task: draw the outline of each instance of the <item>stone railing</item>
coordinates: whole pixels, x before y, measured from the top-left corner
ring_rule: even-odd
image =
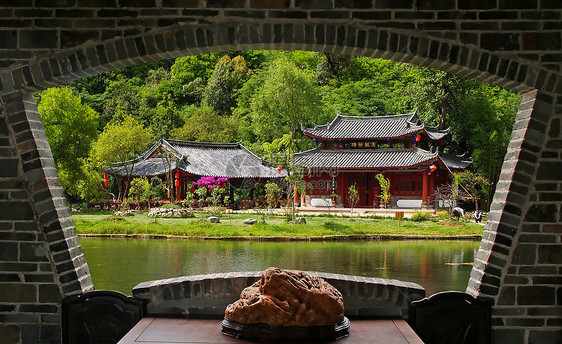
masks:
[[[148,300],[147,309],[148,314],[163,316],[183,316],[187,315],[208,316],[223,316],[227,305],[237,300],[242,290],[257,281],[261,277],[261,272],[232,272],[205,275],[187,276],[161,280],[142,282],[133,288],[133,296]],[[425,294],[425,289],[416,283],[377,278],[326,273],[311,272],[325,280],[340,291],[344,297],[345,313],[348,317],[397,317],[408,318],[408,306],[411,301],[423,298]]]

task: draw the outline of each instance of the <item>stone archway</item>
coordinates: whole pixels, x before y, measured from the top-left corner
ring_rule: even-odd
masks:
[[[9,313],[0,333],[21,342],[33,342],[32,338],[56,338],[59,329],[58,306],[63,296],[91,289],[93,285],[65,201],[39,115],[31,92],[101,72],[161,59],[209,52],[239,49],[284,49],[326,51],[383,58],[431,67],[498,85],[524,94],[484,234],[467,289],[473,295],[492,299],[494,303],[494,339],[510,342],[559,339],[560,323],[556,318],[562,296],[560,276],[561,197],[562,135],[560,131],[562,83],[557,68],[548,63],[538,63],[504,51],[513,49],[523,38],[511,33],[478,32],[464,38],[437,33],[462,19],[456,18],[447,23],[435,19],[432,29],[415,30],[407,17],[431,16],[439,19],[440,8],[428,8],[425,15],[417,10],[431,5],[417,0],[417,7],[401,11],[403,18],[392,25],[380,25],[378,16],[397,16],[398,10],[378,7],[373,9],[320,11],[325,7],[309,1],[272,1],[269,7],[281,9],[261,11],[261,1],[237,1],[240,8],[255,7],[256,11],[226,10],[216,1],[185,1],[193,7],[180,17],[192,16],[198,20],[192,25],[179,25],[173,20],[158,28],[158,22],[149,24],[151,31],[137,31],[127,38],[105,38],[88,34],[66,36],[68,48],[63,44],[52,50],[53,56],[40,55],[36,61],[29,60],[2,72],[0,94],[2,108],[0,114],[1,170],[0,175],[0,243],[4,251],[1,265],[0,294],[17,289],[1,300],[15,305],[0,308],[0,313]],[[135,17],[132,11],[116,10],[110,17]],[[539,49],[549,50],[545,37],[534,41]],[[488,7],[473,12],[481,17]],[[302,9],[302,3],[310,3],[309,8]],[[504,16],[510,16],[513,11],[506,10]],[[164,5],[175,1],[161,0]],[[464,15],[473,13],[466,8]]]

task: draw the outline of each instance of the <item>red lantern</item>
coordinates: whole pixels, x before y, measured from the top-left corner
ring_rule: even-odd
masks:
[[[436,171],[437,170],[437,166],[433,165],[432,164],[429,168],[430,172],[428,173],[431,174],[431,173]]]
[[[415,139],[416,144],[417,143],[420,142],[421,138],[421,136],[422,135],[418,134]]]
[[[105,182],[104,183],[105,187],[108,187],[109,185],[109,183],[107,179],[103,181]]]
[[[104,179],[107,180],[108,178],[108,174],[106,173],[104,173]]]
[[[179,179],[178,181],[176,178],[175,183],[175,187],[179,187],[180,185]]]
[[[191,188],[191,193],[194,193],[195,192],[195,188],[193,185]]]
[[[179,173],[177,170],[175,173],[175,179],[179,179]]]

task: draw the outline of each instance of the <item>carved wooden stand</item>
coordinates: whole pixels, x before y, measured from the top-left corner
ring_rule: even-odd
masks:
[[[345,316],[343,321],[330,326],[307,326],[303,327],[295,326],[272,326],[265,324],[241,324],[230,321],[225,318],[222,322],[222,334],[233,337],[243,339],[267,342],[286,341],[291,341],[322,342],[333,341],[349,336],[350,322]]]

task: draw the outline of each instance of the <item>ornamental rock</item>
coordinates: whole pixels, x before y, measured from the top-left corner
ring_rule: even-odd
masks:
[[[276,268],[270,268],[262,273],[261,279],[241,292],[240,299],[226,307],[225,318],[231,321],[243,324],[266,324],[272,326],[302,326],[333,325],[344,320],[344,310],[343,297],[339,291],[321,278],[314,275],[299,271],[283,270]]]

